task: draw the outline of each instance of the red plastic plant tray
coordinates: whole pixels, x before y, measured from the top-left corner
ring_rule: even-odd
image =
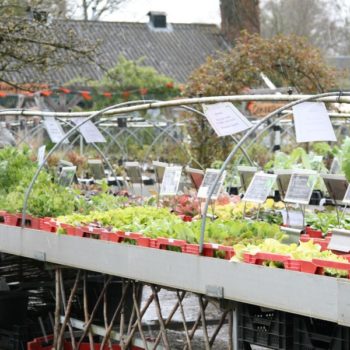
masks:
[[[331,268],[339,270],[343,270],[348,272],[348,277],[349,279],[350,263],[343,262],[339,262],[322,259],[316,259],[316,258],[312,260],[316,267],[318,267],[322,268],[320,271],[321,275],[322,274],[324,273],[323,269],[326,268]]]
[[[302,234],[300,237],[300,241],[303,242],[307,242],[311,240],[316,244],[319,244],[321,247],[321,251],[327,250],[329,242],[330,242],[330,237],[327,236],[326,238],[313,238],[306,234]]]
[[[315,274],[316,272],[317,267],[313,263],[312,261],[301,260],[295,259],[292,259],[285,261],[284,264],[285,269],[303,272],[306,273],[308,273]]]
[[[98,227],[91,225],[86,225],[78,228],[77,229],[80,233],[81,237],[91,238],[100,239],[101,229]]]
[[[284,263],[285,261],[290,260],[290,256],[289,255],[285,255],[273,253],[271,253],[259,252],[255,254],[243,253],[243,258],[246,263],[261,265],[263,262],[267,261],[271,261]]]
[[[40,228],[40,220],[42,219],[35,217],[31,216],[27,216],[26,219],[26,226],[30,227],[31,229],[35,229],[39,230]],[[21,218],[20,221],[21,223]]]
[[[209,257],[214,257],[223,258],[229,260],[234,256],[234,251],[233,247],[226,246],[218,244],[210,243],[204,243],[203,246],[203,255]]]
[[[66,231],[67,235],[69,235],[76,236],[76,235],[80,236],[81,232],[77,232],[77,227],[74,226],[69,224],[63,223],[61,223],[60,226]]]
[[[7,225],[13,226],[17,226],[19,217],[18,214],[14,214],[8,213],[6,212],[4,215],[4,223]]]
[[[136,244],[139,246],[146,247],[150,247],[151,241],[151,239],[147,237],[142,236],[137,239],[136,240]]]
[[[51,350],[53,347],[53,335],[49,335],[46,337],[36,338],[31,341],[27,343],[27,350]],[[64,340],[63,345],[63,350],[72,350],[72,345],[70,341],[66,340]],[[103,350],[119,350],[121,349],[119,345],[115,344],[111,345],[113,346],[106,345]],[[90,350],[90,343],[81,343],[79,350]],[[101,344],[95,342],[93,345],[93,349],[96,350],[101,350]],[[141,348],[132,346],[130,349],[133,350],[144,350]]]
[[[288,270],[299,271],[301,271],[301,264],[300,260],[289,259],[284,261],[284,268]]]
[[[143,236],[141,233],[131,232],[117,231],[116,234],[118,237],[118,241],[119,243],[124,242],[128,242],[137,244],[137,240]]]
[[[185,251],[186,242],[185,240],[181,240],[170,238],[165,238],[159,237],[161,238],[157,238],[157,248],[160,249],[165,249],[172,250],[172,247],[176,247],[183,252]]]
[[[309,226],[308,225],[305,229],[305,233],[311,237],[312,238],[323,238],[323,234],[321,230],[314,229]]]
[[[196,255],[199,255],[199,245],[197,244],[190,244],[186,243],[184,250],[185,253]]]
[[[149,247],[152,248],[158,249],[157,248],[157,239],[154,238],[150,238],[150,243]]]
[[[54,225],[51,219],[52,218],[44,217],[46,218],[41,218],[39,222],[39,229],[48,232],[56,232],[56,225]]]
[[[110,241],[110,242],[114,242],[118,243],[119,241],[119,237],[115,232],[109,231],[105,229],[99,229],[100,231],[99,236],[101,240]]]

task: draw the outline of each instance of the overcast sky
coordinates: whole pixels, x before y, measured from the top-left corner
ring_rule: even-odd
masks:
[[[187,22],[198,23],[213,23],[220,24],[220,19],[219,0],[126,0],[114,14],[104,16],[104,20],[126,21],[143,22],[148,21],[147,13],[150,11],[163,11],[167,13],[168,22],[189,23]]]

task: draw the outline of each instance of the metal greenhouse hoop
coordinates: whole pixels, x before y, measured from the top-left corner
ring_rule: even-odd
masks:
[[[259,126],[266,122],[286,109],[307,101],[318,100],[321,98],[333,96],[338,96],[339,100],[341,95],[350,96],[350,92],[331,92],[329,93],[325,93],[319,94],[312,96],[308,96],[295,101],[289,103],[281,107],[270,113],[259,122],[252,128],[247,131],[236,146],[233,148],[223,164],[213,183],[209,189],[207,199],[206,197],[201,225],[199,248],[200,253],[202,253],[203,249],[205,231],[207,215],[210,200],[215,188],[227,166],[233,157],[237,152],[240,146],[242,146],[249,136],[259,128]]]

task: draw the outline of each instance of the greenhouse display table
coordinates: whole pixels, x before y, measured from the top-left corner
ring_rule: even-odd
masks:
[[[94,271],[188,291],[205,294],[215,297],[247,303],[330,321],[343,325],[350,326],[350,280],[329,277],[279,269],[273,269],[262,266],[232,262],[225,260],[155,249],[115,243],[66,235],[62,235],[36,230],[4,225],[0,225],[0,251],[2,252],[44,261]]]

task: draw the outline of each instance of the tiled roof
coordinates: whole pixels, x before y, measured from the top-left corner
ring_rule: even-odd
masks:
[[[214,55],[217,51],[226,49],[226,45],[220,33],[220,29],[216,25],[206,24],[169,24],[167,29],[152,29],[149,23],[118,22],[81,21],[64,20],[54,23],[66,31],[71,28],[84,38],[94,43],[100,42],[98,50],[98,63],[108,69],[115,66],[119,55],[124,55],[127,59],[135,60],[143,56],[145,65],[154,67],[158,71],[180,82],[185,82],[191,72],[203,63],[208,55]],[[70,64],[58,69],[46,73],[30,70],[16,73],[11,75],[11,80],[17,83],[41,81],[53,85],[59,85],[80,77],[95,80],[100,79],[105,72],[95,64]]]

